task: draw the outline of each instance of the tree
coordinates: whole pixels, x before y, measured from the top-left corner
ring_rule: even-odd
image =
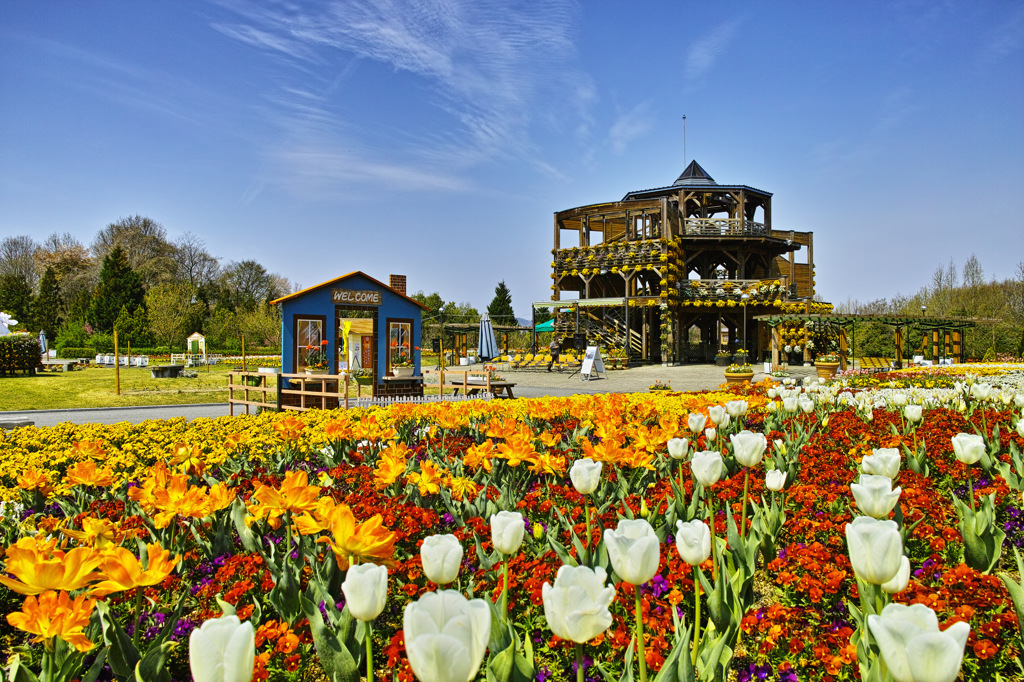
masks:
[[[40,329],[46,333],[48,339],[52,341],[63,323],[62,305],[59,286],[53,268],[47,266],[39,285],[39,292],[33,302],[32,311],[33,320]]]
[[[157,341],[162,345],[172,347],[175,340],[180,338],[183,343],[189,332],[197,329],[206,312],[206,305],[196,299],[196,287],[183,283],[164,283],[151,288],[146,294],[145,300],[148,311],[149,329]]]
[[[516,325],[516,319],[512,304],[511,293],[503,280],[495,287],[495,295],[491,302],[487,308],[488,315],[494,324],[503,325]]]
[[[140,276],[128,264],[126,255],[119,246],[115,246],[103,261],[99,282],[94,292],[89,317],[95,328],[100,331],[108,332],[112,330],[122,307],[133,310],[144,303],[144,290]]]
[[[19,330],[28,330],[33,328],[32,314],[32,290],[24,278],[17,274],[10,272],[0,274],[0,311],[7,313],[19,322]]]
[[[173,279],[177,269],[174,246],[167,241],[165,229],[158,223],[146,217],[134,215],[110,224],[98,233],[91,250],[97,259],[105,259],[117,246],[123,250],[129,266],[138,273],[145,287]]]
[[[280,306],[271,306],[265,303],[252,310],[244,312],[239,315],[238,325],[240,333],[247,339],[249,345],[280,346],[281,330]]]
[[[151,341],[146,309],[141,304],[131,312],[123,305],[113,326],[118,335],[119,351],[127,345],[133,345],[137,346],[146,345]]]
[[[216,281],[220,271],[219,261],[206,251],[205,244],[202,239],[190,232],[186,232],[180,239],[173,243],[176,265],[176,278],[198,290],[211,285]]]
[[[30,236],[24,235],[23,236],[9,237],[0,242],[0,275],[11,275],[21,278],[28,286],[30,293],[34,293],[39,277],[35,256],[39,246]]]
[[[232,263],[223,271],[221,281],[222,286],[232,307],[241,310],[253,310],[261,304],[272,300],[272,295],[277,291],[274,280],[264,267],[255,260],[246,260],[236,263]]]
[[[36,254],[37,261],[44,272],[48,268],[52,268],[55,276],[61,299],[61,311],[65,320],[75,320],[84,321],[91,306],[92,297],[98,278],[96,263],[84,246],[69,233],[60,234],[54,233],[47,238]]]

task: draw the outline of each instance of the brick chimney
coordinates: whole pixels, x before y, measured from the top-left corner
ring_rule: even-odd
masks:
[[[405,275],[389,274],[389,287],[403,295],[407,295],[407,279]]]

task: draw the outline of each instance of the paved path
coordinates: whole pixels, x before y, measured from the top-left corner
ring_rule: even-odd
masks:
[[[607,372],[589,381],[582,381],[579,375],[566,371],[549,373],[545,371],[499,371],[503,378],[516,383],[514,390],[515,396],[525,398],[620,392],[645,392],[657,380],[670,383],[672,389],[678,391],[695,391],[713,389],[724,383],[723,368],[710,365],[686,365],[673,367],[647,366]],[[13,420],[30,420],[37,426],[51,426],[64,422],[110,424],[121,422],[139,423],[146,420],[184,417],[190,420],[203,417],[211,418],[229,415],[227,403],[214,404],[51,410],[0,412],[0,421]],[[793,367],[790,371],[792,377],[797,379],[816,375],[814,367]],[[458,371],[465,369],[481,371],[483,366],[479,364],[467,368],[459,367]],[[761,381],[765,376],[763,372],[756,372],[752,380]]]

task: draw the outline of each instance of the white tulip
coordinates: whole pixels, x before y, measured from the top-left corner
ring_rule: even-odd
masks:
[[[708,427],[710,428],[706,428],[704,432],[707,440],[710,441],[714,441],[717,437],[717,429],[713,427]]]
[[[746,414],[748,410],[748,405],[747,401],[741,400],[734,400],[732,401],[728,401],[725,406],[728,413],[731,417],[735,419]]]
[[[385,566],[366,563],[353,565],[349,568],[341,588],[346,600],[346,604],[354,617],[362,621],[373,621],[383,610],[387,601],[388,585],[388,574]]]
[[[980,435],[974,434],[960,433],[951,438],[955,456],[959,461],[969,465],[977,463],[985,453],[986,450],[984,440]]]
[[[723,472],[724,464],[721,454],[717,451],[701,451],[695,453],[691,460],[691,472],[693,476],[700,484],[706,488],[711,486],[719,481]]]
[[[563,565],[557,572],[554,585],[545,582],[542,586],[542,594],[545,616],[549,627],[556,636],[569,641],[584,643],[606,631],[613,621],[609,608],[615,597],[615,589],[611,586],[605,586],[606,572],[602,567],[592,568],[585,566],[574,567]]]
[[[765,408],[769,413],[773,413],[778,411],[778,403],[773,401],[766,403]]]
[[[203,623],[200,628],[192,631],[189,641],[189,658],[193,679],[197,682],[249,682],[253,676],[255,657],[255,632],[250,620],[242,624],[237,616],[231,615],[208,620]]]
[[[687,420],[688,427],[691,432],[695,434],[704,429],[706,422],[706,416],[700,413],[689,413]]]
[[[1024,408],[1024,393],[1017,393],[1014,397],[1014,403],[1016,407],[1020,408]]]
[[[771,400],[773,400],[778,396],[778,392],[776,388],[769,388],[766,392],[767,397]]]
[[[901,462],[901,455],[899,450],[895,448],[881,448],[872,450],[872,454],[863,456],[861,464],[862,473],[883,476],[893,479],[898,475]]]
[[[486,650],[491,630],[491,610],[482,599],[469,600],[456,590],[443,590],[435,592],[427,592],[418,600],[405,606],[403,621],[403,635],[409,662],[417,679],[423,682],[468,682],[476,676]]]
[[[711,555],[711,535],[709,526],[705,522],[698,519],[695,519],[689,522],[677,521],[676,546],[681,558],[692,567],[704,562]]]
[[[1017,420],[1016,429],[1017,433],[1024,439],[1024,418],[1022,418]]]
[[[767,446],[767,440],[763,433],[755,433],[748,430],[744,430],[730,436],[736,460],[743,466],[748,467],[756,466],[762,459]]]
[[[970,633],[970,626],[965,622],[957,622],[944,631],[940,631],[935,613],[925,605],[919,603],[908,606],[896,603],[885,606],[880,615],[868,615],[868,626],[877,643],[888,671],[897,682],[953,682],[959,675],[964,649]]]
[[[523,541],[525,531],[524,520],[521,513],[510,511],[501,511],[490,517],[490,521],[493,547],[499,552],[506,555],[515,554],[519,549]]]
[[[853,483],[850,487],[858,507],[864,514],[876,518],[886,518],[898,502],[901,492],[901,488],[892,489],[892,479],[885,476],[862,474],[859,479],[859,483]]]
[[[603,462],[597,462],[590,458],[583,458],[575,461],[570,469],[570,478],[575,488],[579,493],[584,495],[593,493],[597,488],[600,482],[600,477],[603,465]]]
[[[781,491],[785,486],[787,475],[787,473],[777,469],[773,469],[766,472],[765,484],[767,489],[774,492]]]
[[[896,393],[891,396],[891,400],[894,405],[898,407],[902,407],[906,405],[908,401],[907,396],[903,393]]]
[[[606,529],[603,534],[609,558],[616,574],[625,581],[634,585],[642,585],[651,580],[658,570],[660,559],[660,542],[651,525],[644,519],[627,520],[620,521],[616,529]]]
[[[722,428],[728,424],[729,415],[724,406],[718,405],[708,407],[709,416],[711,420],[717,427]]]
[[[813,412],[815,408],[815,404],[813,400],[809,399],[810,398],[801,397],[798,401],[799,408],[806,414],[809,414]]]
[[[910,563],[908,557],[904,556],[901,559],[901,564],[899,572],[889,581],[881,585],[881,589],[885,592],[891,594],[897,594],[905,590],[909,583],[910,573]]]
[[[668,453],[674,459],[679,460],[684,459],[688,451],[689,442],[688,439],[682,438],[673,438],[668,441],[667,445]]]
[[[456,537],[450,534],[429,535],[424,541],[421,547],[421,557],[424,573],[428,579],[440,585],[445,585],[454,581],[458,574],[463,555],[463,549]]]
[[[783,410],[790,414],[794,414],[799,410],[798,400],[796,396],[787,396],[783,398]]]
[[[923,410],[921,405],[908,404],[904,408],[903,413],[908,422],[916,423],[922,420]]]
[[[972,396],[981,401],[986,401],[991,397],[992,389],[992,385],[985,383],[976,383],[971,388],[971,392]]]
[[[893,579],[901,569],[902,543],[897,524],[890,520],[879,520],[864,516],[857,516],[845,529],[850,561],[857,577],[875,585],[882,585]]]

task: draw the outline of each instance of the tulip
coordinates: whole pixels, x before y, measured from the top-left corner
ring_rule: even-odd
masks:
[[[892,479],[884,476],[866,474],[862,474],[859,479],[859,483],[853,483],[850,487],[859,509],[865,514],[874,518],[886,518],[898,502],[901,492],[901,488],[892,489]]]
[[[710,529],[706,523],[698,519],[687,522],[677,521],[676,546],[680,556],[685,562],[692,566],[696,566],[704,562],[711,555],[711,534]]]
[[[476,676],[486,650],[491,628],[491,614],[489,606],[481,599],[469,600],[454,589],[425,593],[419,600],[410,603],[405,607],[403,619],[403,635],[408,659],[414,673],[421,682],[468,682]]]
[[[964,649],[970,633],[970,626],[965,622],[957,622],[944,631],[940,631],[935,613],[925,605],[919,603],[908,606],[901,604],[890,604],[883,608],[881,615],[868,615],[868,626],[877,643],[885,665],[896,682],[953,682],[959,675]]]
[[[200,628],[192,631],[189,640],[189,656],[192,675],[195,682],[248,682],[253,676],[255,657],[255,632],[251,622],[241,623],[237,616],[231,615],[205,621]]]
[[[682,438],[673,438],[668,441],[667,445],[668,453],[673,459],[680,460],[686,457],[688,449],[689,443],[688,439]]]
[[[694,434],[698,433],[705,428],[706,418],[703,414],[697,413],[689,413],[687,420],[688,428]]]
[[[889,581],[881,585],[881,589],[888,594],[897,594],[905,590],[909,583],[910,573],[910,563],[908,557],[904,556],[901,559],[901,565],[897,574]]]
[[[717,436],[717,429],[713,427],[710,427],[704,430],[705,436],[707,441],[712,441],[716,440]]]
[[[583,458],[575,461],[570,469],[570,478],[573,485],[580,494],[585,495],[593,493],[597,488],[600,482],[600,477],[603,465],[602,462],[596,462],[590,458]]]
[[[922,419],[923,409],[921,405],[913,405],[909,404],[904,407],[903,414],[907,421],[913,423],[920,422]]]
[[[723,428],[728,425],[730,417],[724,406],[718,405],[708,407],[709,416],[711,420],[716,426],[716,427]]]
[[[851,564],[858,578],[875,585],[882,585],[893,579],[901,569],[902,543],[897,524],[890,520],[879,520],[863,516],[857,516],[852,523],[846,525],[845,530]]]
[[[421,547],[421,557],[424,573],[428,579],[440,585],[445,585],[452,582],[456,579],[463,556],[463,549],[456,537],[450,534],[428,536],[424,541]]]
[[[969,465],[977,463],[985,453],[985,445],[984,440],[981,435],[960,433],[951,438],[955,455],[958,460]]]
[[[723,472],[724,464],[721,454],[716,451],[700,451],[695,452],[691,460],[691,472],[698,483],[706,488],[710,487],[719,481]]]
[[[728,413],[734,419],[746,414],[748,410],[748,405],[747,401],[741,400],[736,400],[732,401],[728,401],[725,406]]]
[[[582,644],[606,631],[612,622],[609,608],[615,597],[615,587],[605,586],[606,572],[602,567],[572,566],[564,565],[558,570],[553,586],[546,581],[542,586],[542,595],[545,617],[552,632],[560,638]]]
[[[349,568],[341,588],[346,600],[346,604],[354,618],[363,621],[372,621],[382,612],[387,600],[388,584],[388,574],[385,566],[366,563],[353,565]]]
[[[1016,428],[1017,433],[1024,439],[1024,418],[1022,418],[1017,421]]]
[[[777,389],[773,388],[769,388],[766,392],[767,397],[771,400],[774,400],[777,396],[778,398],[778,393]]]
[[[881,448],[872,450],[872,454],[863,457],[861,464],[862,473],[884,476],[894,480],[898,474],[901,462],[901,455],[899,450],[895,448]]]
[[[765,486],[769,490],[773,492],[781,491],[785,486],[787,476],[786,472],[777,469],[773,469],[766,472]]]
[[[658,569],[660,560],[660,543],[652,527],[645,519],[621,520],[616,529],[605,529],[604,536],[609,558],[617,575],[625,581],[634,585],[641,585],[652,579]]]
[[[501,511],[490,517],[492,544],[498,552],[507,555],[515,554],[519,549],[523,541],[525,529],[522,513],[509,511]]]
[[[894,405],[898,407],[902,407],[908,404],[908,399],[906,395],[902,393],[896,393],[892,395],[891,400]]]
[[[532,532],[534,539],[539,541],[543,538],[544,532],[544,526],[539,522],[535,522],[532,528]]]
[[[748,467],[756,466],[762,459],[767,446],[766,437],[761,433],[755,433],[748,430],[744,430],[730,436],[736,460],[743,466]]]
[[[798,404],[798,400],[796,396],[787,396],[783,398],[783,410],[790,414],[795,414],[798,410],[799,406]]]
[[[808,398],[802,397],[798,401],[798,405],[801,410],[806,414],[810,414],[814,411],[815,405],[814,401]]]
[[[981,401],[986,401],[991,397],[992,387],[990,384],[982,383],[976,383],[971,388],[971,392],[972,396]]]

